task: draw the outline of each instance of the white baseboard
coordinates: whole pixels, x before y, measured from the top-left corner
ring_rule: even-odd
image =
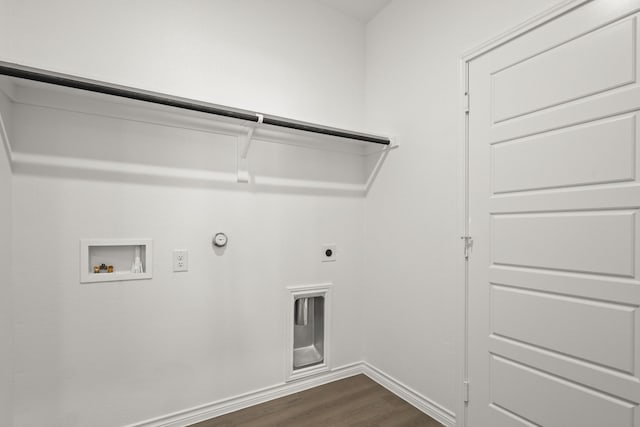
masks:
[[[183,427],[252,406],[335,381],[363,373],[362,363],[354,363],[311,377],[272,386],[237,396],[217,401],[197,407],[177,412],[149,420],[130,425],[126,427]]]
[[[188,409],[126,426],[127,427],[184,427],[232,412],[299,392],[328,383],[360,374],[364,374],[385,388],[421,411],[448,427],[455,427],[455,414],[430,400],[374,367],[365,362],[358,362],[310,377],[272,386],[244,394]]]
[[[454,413],[425,397],[419,393],[393,378],[367,363],[362,361],[362,371],[366,376],[418,409],[444,425],[448,427],[454,427],[456,424],[456,418]]]

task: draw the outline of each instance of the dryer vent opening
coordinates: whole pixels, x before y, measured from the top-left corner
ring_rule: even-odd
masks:
[[[324,305],[325,299],[322,295],[313,297],[301,297],[295,299],[294,310],[294,335],[293,358],[293,370],[322,363],[324,360],[324,326],[325,314]]]
[[[287,382],[330,370],[331,327],[331,284],[321,284],[319,285],[307,285],[288,287],[286,308],[287,312],[286,325],[288,336],[288,345],[285,352],[286,356],[286,361]]]

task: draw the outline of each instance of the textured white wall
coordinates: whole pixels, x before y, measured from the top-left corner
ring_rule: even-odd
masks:
[[[365,355],[371,363],[451,411],[457,411],[459,385],[457,375],[459,358],[456,347],[460,317],[458,296],[461,276],[459,265],[462,249],[459,237],[459,110],[459,59],[464,52],[552,6],[557,0],[522,2],[510,0],[450,1],[396,0],[367,25],[366,84],[366,120],[369,127],[396,136],[401,148],[391,153],[365,203],[365,280],[368,298],[365,305],[371,314],[366,321]]]
[[[362,360],[362,329],[360,311],[363,240],[363,198],[345,193],[308,188],[190,182],[170,179],[134,180],[129,176],[107,175],[90,169],[80,176],[72,170],[36,168],[14,174],[13,278],[15,315],[15,426],[114,426],[137,422],[278,384],[285,381],[287,286],[333,282],[332,367],[337,367]],[[104,158],[150,166],[174,165],[186,171],[234,169],[235,140],[191,130],[169,128],[17,103],[14,108],[14,154],[94,160]],[[85,238],[150,238],[154,240],[153,280],[135,282],[79,284],[79,241]],[[354,156],[255,142],[250,154],[250,171],[264,177],[308,180],[310,185],[325,178],[349,183],[362,177],[362,159]],[[172,250],[189,249],[189,273],[172,273]],[[324,242],[338,245],[339,260],[334,263],[320,263],[321,246]],[[231,241],[222,255],[211,247],[211,237],[220,230],[228,234]]]
[[[362,360],[362,332],[359,308],[363,246],[363,197],[329,191],[157,180],[148,181],[95,173],[24,169],[14,176],[13,279],[15,313],[15,426],[113,426],[137,422],[283,382],[285,377],[285,286],[334,282],[332,363],[335,367]],[[59,2],[6,0],[0,3],[0,59],[243,108],[346,127],[360,127],[363,111],[364,63],[364,27],[315,2],[294,0],[89,2],[69,0]],[[230,139],[196,131],[160,127],[59,110],[15,104],[15,153],[116,161],[197,170],[233,172],[235,147]],[[149,237],[154,239],[154,279],[146,282],[79,284],[79,239]],[[256,142],[250,153],[250,168],[261,177],[350,183],[364,179],[361,158]],[[171,272],[172,249],[190,250],[190,272]],[[213,251],[209,240],[217,230],[229,233],[230,245],[222,257]],[[339,261],[320,264],[320,244],[337,243]]]
[[[11,276],[12,265],[11,258],[12,212],[12,177],[9,165],[8,154],[4,146],[0,146],[0,285],[0,427],[10,426],[12,417],[12,386],[13,382],[12,375],[13,342],[12,335],[12,312],[13,308],[12,299]],[[0,91],[0,113],[5,121],[10,122],[10,104]],[[1,138],[0,145],[3,145]]]
[[[282,383],[285,378],[285,286],[334,282],[332,364],[339,367],[362,359],[360,318],[353,308],[358,306],[362,247],[362,199],[294,194],[275,194],[62,179],[17,174],[15,178],[15,208],[14,263],[16,343],[15,426],[113,426],[136,422]],[[88,238],[152,237],[154,241],[154,279],[147,281],[79,285],[79,239]],[[171,250],[188,248],[190,272],[171,272]],[[329,264],[320,264],[319,247],[327,241],[339,244],[340,261]],[[216,231],[228,232],[231,241],[223,256],[216,255],[209,242]]]

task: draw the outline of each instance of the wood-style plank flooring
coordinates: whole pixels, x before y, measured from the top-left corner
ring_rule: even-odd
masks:
[[[269,427],[273,426],[284,427],[344,427],[348,426],[361,427],[407,427],[411,426],[432,427],[442,427],[440,424],[393,394],[364,375],[359,375],[321,386],[195,424],[190,427]]]

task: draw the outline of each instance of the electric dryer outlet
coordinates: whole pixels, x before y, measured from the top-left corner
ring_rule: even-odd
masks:
[[[321,261],[324,262],[335,262],[337,259],[337,246],[334,244],[325,244],[321,246],[322,251],[321,252]]]

